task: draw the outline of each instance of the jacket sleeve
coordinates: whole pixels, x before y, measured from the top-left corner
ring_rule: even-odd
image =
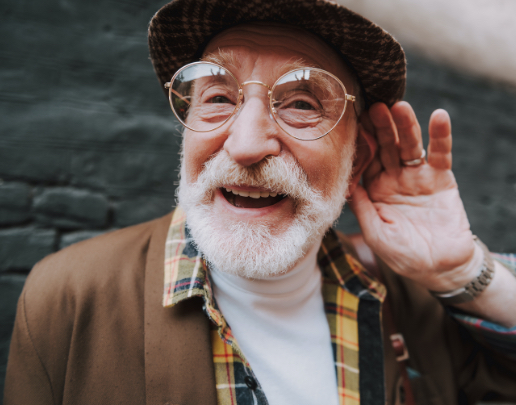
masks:
[[[19,298],[16,318],[10,348],[10,352],[7,367],[4,394],[4,405],[11,405],[38,404],[45,405],[55,404],[54,397],[48,374],[33,343],[27,321],[25,303],[25,289]]]
[[[17,312],[6,373],[5,405],[50,404],[140,404],[145,403],[144,306],[145,269],[150,236],[157,224],[170,224],[170,216],[161,219],[110,233],[75,244],[45,258],[34,266],[27,278],[18,303]],[[158,263],[162,263],[161,257],[156,255]]]
[[[449,312],[465,329],[467,329],[474,339],[480,343],[512,359],[516,362],[516,327],[508,328],[502,326],[470,315],[450,307]],[[512,254],[498,254],[494,253],[492,257],[508,268],[516,278],[516,255]]]
[[[63,260],[55,260],[60,257],[54,254],[45,258],[34,266],[27,278],[18,303],[6,373],[5,392],[5,405],[40,404],[61,404],[63,399],[64,378],[66,374],[71,332],[73,327],[74,311],[73,301],[70,297],[66,273],[60,272],[60,267],[67,268],[66,264],[60,265],[59,261],[67,262],[67,257]]]

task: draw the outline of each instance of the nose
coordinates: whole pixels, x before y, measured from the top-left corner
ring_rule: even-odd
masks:
[[[281,144],[279,138],[281,130],[269,116],[267,94],[265,89],[255,88],[247,94],[247,98],[228,129],[229,135],[224,144],[224,148],[234,161],[243,166],[249,166],[260,161],[268,156],[278,156],[281,150]]]

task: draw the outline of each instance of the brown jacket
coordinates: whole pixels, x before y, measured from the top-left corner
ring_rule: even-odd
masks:
[[[171,218],[168,214],[160,219],[104,235],[72,246],[46,258],[35,266],[28,278],[20,299],[11,346],[5,386],[5,405],[28,404],[89,404],[167,404],[171,405],[216,404],[216,396],[208,320],[198,299],[191,299],[171,308],[162,308],[164,245]],[[404,334],[411,356],[411,366],[422,374],[412,382],[418,404],[472,404],[485,396],[516,401],[516,364],[502,356],[489,352],[472,341],[425,290],[382,267],[398,329]],[[399,401],[398,388],[399,373],[390,344],[386,340],[385,349],[386,384],[388,403]],[[352,249],[344,238],[345,249]]]

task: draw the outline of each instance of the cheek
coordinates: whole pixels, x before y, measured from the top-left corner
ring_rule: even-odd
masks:
[[[329,194],[334,186],[340,181],[339,176],[344,159],[352,159],[352,156],[345,156],[344,149],[349,148],[353,141],[352,139],[345,139],[342,132],[336,132],[321,139],[296,145],[292,145],[291,151],[307,174],[310,184],[316,189],[322,192],[325,196]]]
[[[325,148],[320,145],[317,147],[312,147],[305,150],[294,152],[294,155],[305,172],[308,178],[310,185],[317,190],[322,192],[324,196],[328,195],[335,184],[336,184],[341,162],[340,161],[340,152],[336,151],[333,147],[329,148]]]
[[[225,137],[212,132],[208,133],[197,133],[186,130],[184,134],[183,149],[183,165],[184,173],[188,182],[191,183],[195,182],[202,171],[205,163],[213,155],[222,149],[224,143]]]

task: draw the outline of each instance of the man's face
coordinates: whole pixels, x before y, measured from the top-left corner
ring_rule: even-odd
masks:
[[[357,126],[353,105],[349,104],[342,120],[330,134],[315,141],[300,141],[283,132],[269,114],[267,89],[259,85],[251,84],[244,87],[244,103],[238,114],[220,128],[210,132],[196,132],[185,130],[179,201],[187,213],[187,220],[195,241],[210,262],[224,271],[255,277],[287,271],[325,231],[338,216],[345,200],[352,164]],[[206,47],[204,56],[221,64],[234,74],[238,82],[259,81],[271,86],[285,71],[287,65],[298,64],[319,67],[339,77],[351,94],[353,87],[348,69],[333,50],[321,40],[302,30],[275,24],[252,24],[229,29],[215,37]],[[244,197],[245,193],[261,193],[261,198]],[[194,194],[191,188],[195,185],[199,186]],[[222,256],[231,258],[223,261]]]

